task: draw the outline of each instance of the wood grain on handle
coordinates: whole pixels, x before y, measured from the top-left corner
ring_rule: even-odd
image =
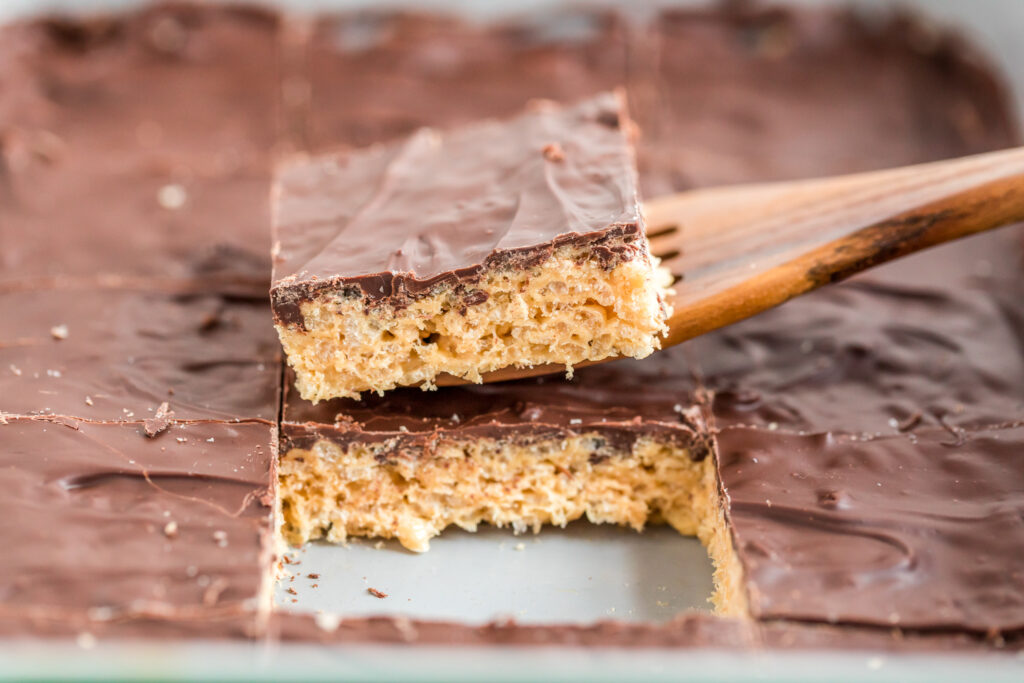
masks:
[[[826,179],[703,190],[657,199],[646,204],[650,228],[676,224],[682,229],[651,242],[654,252],[680,251],[666,266],[685,277],[676,287],[669,333],[662,346],[670,346],[768,309],[818,287],[926,247],[1024,219],[1024,147],[999,152],[917,166]]]
[[[764,311],[802,294],[904,255],[957,238],[1024,220],[1024,147],[916,166],[822,179],[697,190],[644,202],[653,253],[666,256],[662,263],[682,278],[676,285],[669,333],[662,342],[663,349]],[[561,365],[545,365],[522,369],[508,368],[484,374],[485,383],[563,372]],[[462,384],[466,381],[444,375],[436,380],[439,386]]]

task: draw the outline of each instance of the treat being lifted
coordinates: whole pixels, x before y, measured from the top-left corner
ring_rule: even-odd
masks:
[[[428,389],[442,372],[477,382],[483,373],[505,367],[555,363],[567,366],[617,355],[641,358],[657,350],[669,311],[665,298],[667,281],[649,252],[637,190],[637,175],[624,96],[608,92],[566,108],[542,101],[511,121],[478,123],[446,134],[424,129],[402,142],[292,161],[279,168],[274,189],[274,277],[271,293],[275,323],[302,397],[312,401],[420,384]]]

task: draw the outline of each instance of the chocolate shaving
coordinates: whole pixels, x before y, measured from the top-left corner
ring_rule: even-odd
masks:
[[[169,407],[169,402],[164,402],[158,408],[153,417],[145,420],[143,424],[145,436],[153,438],[168,429],[172,422],[173,412]]]
[[[563,148],[557,143],[550,143],[545,145],[542,151],[544,156],[548,161],[557,162],[563,161],[565,157]]]

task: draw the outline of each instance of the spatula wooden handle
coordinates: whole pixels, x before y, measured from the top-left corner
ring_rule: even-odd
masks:
[[[1024,220],[1024,147],[965,158],[876,172],[806,181],[709,189],[654,200],[647,205],[649,226],[654,230],[671,224],[682,227],[665,241],[651,241],[656,253],[669,247],[681,253],[666,264],[685,278],[677,284],[670,332],[662,346],[672,345],[750,316],[823,285],[834,282],[881,263],[953,239]]]

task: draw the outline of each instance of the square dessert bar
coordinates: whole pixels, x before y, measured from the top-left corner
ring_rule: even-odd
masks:
[[[228,3],[151,2],[132,13],[84,17],[47,16],[3,26],[0,55],[0,283],[16,286],[57,277],[132,276],[147,279],[206,276],[255,287],[265,294],[269,272],[269,192],[272,150],[280,137],[281,20],[274,11]],[[210,273],[208,259],[226,251],[219,273]]]
[[[425,129],[400,142],[295,161],[279,169],[274,189],[275,264],[271,293],[275,323],[302,397],[314,401],[419,384],[429,387],[443,373],[479,382],[484,371],[551,363],[567,366],[617,355],[644,357],[658,348],[666,317],[665,283],[648,248],[638,195],[636,171],[624,96],[608,92],[566,108],[541,102],[519,117],[505,122],[489,121],[442,134]]]
[[[152,619],[172,621],[200,616],[217,617],[265,615],[270,608],[275,550],[275,427],[262,423],[174,422],[161,434],[149,437],[143,423],[109,423],[80,421],[67,418],[17,418],[0,421],[0,513],[6,521],[0,528],[0,542],[5,551],[0,577],[0,634],[9,626],[33,622],[42,633],[65,622],[89,619],[92,629]]]
[[[725,428],[716,438],[718,467],[728,520],[750,616],[763,620],[858,624],[886,628],[971,631],[991,637],[1024,629],[1024,580],[1020,560],[1024,539],[1024,492],[1020,484],[1024,466],[1024,427],[1020,423],[957,433],[938,428],[925,428],[912,433],[870,437],[830,433],[802,434],[742,427]]]
[[[394,538],[411,551],[428,551],[430,540],[451,525],[473,531],[482,523],[536,533],[546,523],[561,526],[579,518],[642,529],[649,523],[668,523],[684,535],[699,536],[722,571],[731,572],[730,547],[718,496],[711,441],[687,360],[670,350],[643,361],[629,360],[584,369],[570,382],[540,378],[508,383],[448,387],[430,397],[407,387],[361,400],[339,399],[312,404],[287,387],[281,430],[279,478],[283,536],[294,545],[317,539],[341,543],[354,536]],[[729,613],[740,600],[720,590],[715,599],[722,613]],[[718,584],[734,591],[738,578],[721,578]]]

